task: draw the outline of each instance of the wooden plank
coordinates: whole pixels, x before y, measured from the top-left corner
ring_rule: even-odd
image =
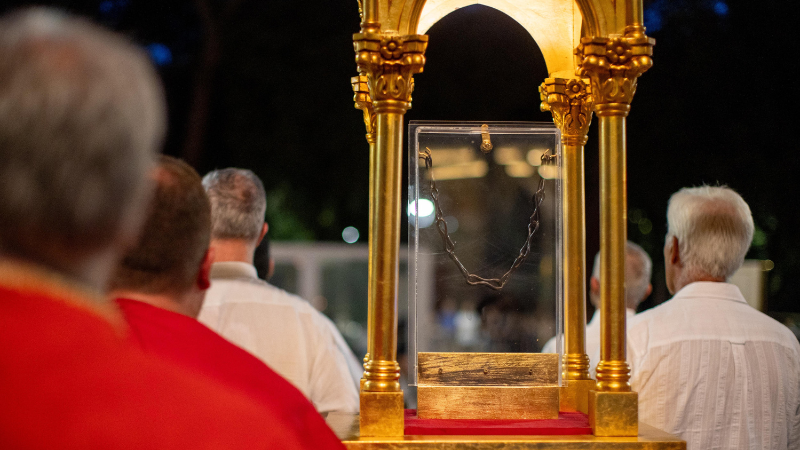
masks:
[[[467,353],[445,352],[420,352],[418,356],[418,385],[454,386],[556,386],[558,382],[558,354],[522,353]]]
[[[428,386],[418,385],[418,417],[425,419],[484,419],[489,420],[520,419],[558,419],[559,395],[559,387],[553,386],[489,386],[485,387],[467,386]]]

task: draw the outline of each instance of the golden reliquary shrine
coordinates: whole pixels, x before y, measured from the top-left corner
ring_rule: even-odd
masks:
[[[651,67],[654,41],[645,34],[640,0],[360,0],[361,30],[353,36],[357,74],[351,79],[357,109],[362,109],[370,155],[369,305],[368,346],[360,392],[360,415],[332,414],[326,419],[348,448],[390,449],[551,449],[686,449],[684,441],[638,421],[638,394],[631,390],[626,350],[624,275],[626,232],[626,122],[639,78]],[[477,3],[507,13],[531,34],[544,56],[549,78],[538,80],[542,110],[552,112],[553,122],[410,122],[407,127],[403,117],[410,107],[415,75],[425,69],[428,38],[424,32],[450,12]],[[601,344],[599,361],[590,361],[586,351],[584,147],[594,114],[599,128],[600,180],[600,216]],[[406,410],[397,359],[400,235],[408,216],[409,385],[416,387],[416,408]],[[549,352],[543,352],[538,337],[556,336]],[[403,166],[408,163],[408,185],[403,178]],[[403,204],[403,189],[407,189],[409,205]]]

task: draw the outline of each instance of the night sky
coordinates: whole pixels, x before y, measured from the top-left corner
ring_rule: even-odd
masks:
[[[150,53],[165,82],[170,112],[170,132],[164,152],[185,157],[202,173],[215,167],[236,166],[253,169],[264,181],[268,192],[268,218],[272,240],[340,240],[345,226],[367,230],[368,153],[361,113],[353,108],[350,78],[356,74],[351,35],[360,29],[356,0],[279,1],[67,0],[36,3],[58,5],[125,33]],[[741,193],[753,211],[757,229],[749,258],[770,259],[776,266],[768,275],[768,309],[771,313],[800,312],[800,209],[795,205],[800,188],[795,102],[800,98],[796,57],[790,49],[796,40],[794,15],[779,0],[645,0],[645,25],[656,42],[653,68],[641,77],[628,122],[628,180],[629,238],[643,246],[654,257],[654,293],[645,307],[669,298],[663,280],[662,252],[667,198],[681,187],[703,184],[726,184]],[[547,75],[543,58],[531,36],[504,13],[481,6],[470,6],[448,16],[431,28],[425,73],[417,75],[410,120],[551,121],[550,115],[540,112],[537,87]],[[586,150],[587,176],[587,254],[591,256],[599,249],[596,118]],[[33,2],[0,1],[0,12]]]

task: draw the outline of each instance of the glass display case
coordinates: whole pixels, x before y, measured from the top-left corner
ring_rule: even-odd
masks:
[[[424,414],[422,386],[432,382],[436,385],[489,386],[561,385],[561,339],[555,339],[555,355],[538,355],[548,340],[562,333],[560,145],[560,132],[552,123],[452,122],[410,121],[409,126],[409,290],[409,383],[418,386],[418,408]],[[546,381],[535,370],[549,374]]]

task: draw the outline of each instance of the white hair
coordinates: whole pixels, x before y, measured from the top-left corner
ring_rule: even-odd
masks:
[[[754,224],[750,208],[738,193],[727,187],[704,186],[682,189],[671,196],[667,212],[668,229],[666,246],[671,246],[671,236],[677,238],[681,260],[684,266],[683,277],[690,280],[703,276],[726,279],[735,273],[741,265],[752,241],[754,230]]]
[[[52,245],[89,250],[109,245],[122,230],[135,231],[140,222],[137,218],[151,186],[146,177],[165,132],[165,105],[159,80],[145,53],[124,39],[87,21],[42,8],[31,8],[0,19],[0,233],[3,249],[24,255],[36,253]]]
[[[652,262],[650,257],[642,247],[632,241],[626,241],[625,288],[626,304],[628,308],[635,309],[642,300],[646,297],[652,274]],[[595,255],[593,270],[591,276],[599,280],[600,278],[600,252]]]
[[[251,241],[258,238],[265,220],[266,204],[266,195],[262,181],[251,171],[246,169],[228,168],[210,172],[203,177],[203,185],[211,203],[212,212],[211,217],[212,224],[211,231],[212,238],[219,239],[239,239]]]

